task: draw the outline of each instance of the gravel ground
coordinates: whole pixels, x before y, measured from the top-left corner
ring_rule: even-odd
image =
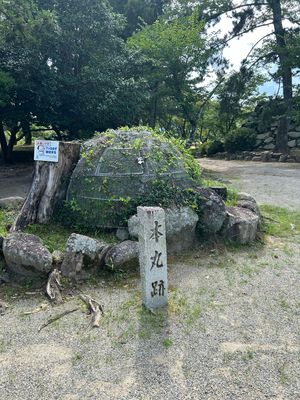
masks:
[[[122,399],[127,400],[150,399],[258,400],[262,399],[295,400],[300,398],[300,376],[299,372],[300,350],[300,284],[299,280],[300,236],[287,239],[269,238],[266,243],[240,248],[214,244],[201,246],[191,253],[169,260],[170,299],[168,308],[152,314],[142,308],[139,281],[135,276],[125,279],[123,274],[115,275],[115,280],[101,279],[96,287],[90,284],[80,288],[99,300],[104,306],[105,313],[99,329],[89,330],[89,318],[73,290],[66,288],[64,303],[25,317],[23,312],[35,309],[47,301],[42,293],[31,294],[35,290],[27,287],[22,293],[10,284],[0,286],[0,298],[10,306],[0,318],[0,400],[51,400]],[[80,305],[81,309],[38,331],[39,326],[51,316]]]
[[[268,163],[258,162],[230,161],[202,158],[199,162],[203,168],[212,172],[215,176],[219,176],[226,180],[231,181],[239,190],[251,193],[257,200],[261,204],[271,204],[294,209],[300,209],[300,163]]]
[[[8,166],[0,165],[0,198],[12,196],[18,196],[25,197],[29,189],[32,180],[33,168],[33,164],[15,164]]]
[[[28,316],[22,315],[24,311],[33,310],[46,301],[42,294],[14,296],[11,288],[2,289],[10,306],[0,321],[0,398],[4,400],[29,399],[149,399],[254,399],[300,399],[299,367],[300,355],[299,330],[300,301],[299,296],[299,249],[300,237],[294,243],[273,239],[265,247],[257,245],[247,249],[206,248],[170,261],[169,270],[171,290],[168,310],[159,311],[154,315],[144,310],[141,305],[138,280],[132,278],[117,285],[104,282],[98,287],[85,286],[81,289],[102,301],[106,310],[99,329],[88,330],[89,317],[81,310],[69,315],[38,332],[38,328],[50,316],[79,305],[77,297],[67,296],[68,300],[62,305]]]

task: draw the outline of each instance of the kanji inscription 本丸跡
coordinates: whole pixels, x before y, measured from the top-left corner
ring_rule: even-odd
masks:
[[[155,308],[163,306],[167,304],[168,298],[167,262],[166,244],[165,213],[163,209],[159,207],[138,207],[137,212],[139,220],[139,255],[142,284],[143,300],[144,305],[149,308]]]

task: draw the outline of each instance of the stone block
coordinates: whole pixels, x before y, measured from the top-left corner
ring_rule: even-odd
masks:
[[[297,146],[296,145],[296,143],[297,145],[296,140],[290,140],[292,141],[288,141],[288,147],[292,148]]]
[[[265,132],[267,133],[262,133],[257,135],[257,139],[260,140],[264,140],[271,136],[273,134],[270,132]]]
[[[288,132],[288,136],[291,138],[295,139],[296,138],[300,138],[300,131],[293,131],[291,132],[292,131]]]
[[[241,244],[247,244],[253,242],[255,239],[258,227],[259,221],[259,217],[255,213],[248,209],[239,207],[227,207],[227,216],[224,225],[223,231],[223,235],[230,240],[234,241]]]
[[[266,150],[273,150],[275,148],[275,144],[271,143],[270,143],[266,145],[265,144],[263,148]]]
[[[159,207],[137,207],[137,214],[139,221],[139,251],[140,271],[142,287],[142,296],[144,305],[148,308],[158,308],[166,305],[168,301],[168,289],[167,266],[166,232],[165,225],[165,213],[163,209]]]
[[[139,251],[138,242],[126,240],[121,243],[115,245],[106,253],[105,260],[105,264],[111,268],[126,268],[137,267],[138,263]]]
[[[268,137],[268,138],[264,140],[265,145],[266,144],[270,143],[274,141],[273,137]]]

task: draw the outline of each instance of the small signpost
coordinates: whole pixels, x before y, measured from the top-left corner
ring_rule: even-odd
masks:
[[[142,285],[142,295],[144,305],[148,308],[158,308],[166,305],[168,301],[167,259],[166,244],[165,213],[163,209],[159,207],[137,207],[137,213],[139,220],[139,256]]]
[[[35,141],[34,154],[34,160],[37,161],[58,162],[59,152],[59,141],[37,140]]]

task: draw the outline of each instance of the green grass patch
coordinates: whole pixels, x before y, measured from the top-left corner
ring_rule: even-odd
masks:
[[[41,225],[37,224],[28,226],[25,231],[28,233],[36,235],[41,238],[45,246],[52,252],[55,250],[60,250],[64,252],[67,240],[72,232],[72,230],[56,224],[49,223],[45,225]]]
[[[64,251],[66,246],[67,241],[69,237],[72,233],[76,233],[89,236],[96,239],[110,243],[116,243],[117,241],[116,237],[112,233],[108,233],[100,230],[92,230],[92,231],[85,229],[75,230],[71,228],[55,223],[49,223],[44,225],[37,224],[31,225],[26,228],[25,232],[33,234],[38,236],[42,239],[44,244],[51,252],[55,250],[59,250]]]
[[[300,231],[300,212],[296,211],[289,210],[285,208],[280,207],[271,205],[262,205],[260,208],[264,219],[264,223],[263,227],[266,234],[277,237],[289,237],[299,235]]]
[[[17,213],[16,211],[8,210],[4,209],[6,210],[0,210],[0,236],[6,237],[9,232],[9,230],[8,228],[13,222],[16,217]]]

